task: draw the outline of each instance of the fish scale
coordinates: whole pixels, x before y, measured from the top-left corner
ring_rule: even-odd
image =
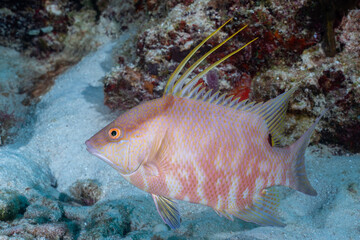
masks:
[[[239,121],[240,117],[229,117],[230,113],[224,114],[219,114],[224,107],[215,105],[217,109],[210,108],[208,103],[198,103],[193,106],[193,100],[181,99],[178,104],[175,102],[171,110],[167,110],[171,113],[166,114],[168,120],[167,125],[178,125],[179,122],[183,123],[183,132],[197,131],[201,126],[200,122],[208,120],[200,117],[204,115],[210,116],[214,115],[218,117],[210,119],[217,119],[212,125],[219,129],[209,129],[221,134],[214,139],[223,139],[226,135],[224,129],[229,129],[234,135],[227,135],[227,140],[231,144],[226,144],[223,142],[216,142],[211,146],[196,145],[209,135],[206,130],[202,135],[179,133],[184,137],[180,140],[185,144],[181,144],[176,150],[179,154],[176,165],[166,173],[165,178],[170,179],[176,176],[177,172],[194,172],[197,180],[204,178],[204,186],[199,186],[197,181],[184,183],[185,185],[190,186],[187,192],[183,191],[181,195],[174,194],[177,199],[183,199],[186,195],[191,199],[200,199],[200,201],[206,201],[207,205],[215,208],[218,200],[217,196],[222,196],[225,208],[228,204],[228,200],[231,181],[227,181],[222,187],[223,193],[216,190],[215,184],[218,179],[223,179],[222,176],[227,175],[225,171],[232,168],[230,166],[235,163],[236,168],[230,172],[239,172],[242,166],[241,161],[235,155],[239,149],[243,149],[247,145],[250,149],[250,156],[242,156],[245,165],[248,159],[254,159],[252,153],[257,151],[253,149],[256,145],[252,140],[255,139],[245,135],[256,134],[257,124],[251,129],[249,125],[244,131],[236,132],[245,136],[237,136],[230,126],[235,125],[235,129],[239,129],[239,122],[245,123],[245,117]],[[207,148],[211,147],[213,154],[206,157],[197,156],[189,158],[184,157],[182,153],[189,149],[189,145],[191,150],[195,152],[208,152]],[[167,184],[163,189],[153,189],[152,192],[157,192],[158,195],[166,196],[169,188]],[[223,171],[216,171],[216,167],[210,159],[217,159],[222,166]],[[201,171],[189,171],[188,165],[191,161]],[[249,182],[255,182],[258,172],[250,173]],[[195,190],[202,187],[205,197],[204,200]],[[196,116],[192,114],[195,109],[199,112]],[[179,145],[175,142],[169,142],[170,145]],[[222,117],[218,116],[222,116],[227,119],[229,121],[222,121]],[[237,111],[233,111],[233,115],[239,115]],[[235,175],[236,178],[241,179],[246,178]],[[239,196],[241,196],[242,191],[237,191]],[[228,119],[236,119],[234,123]],[[241,139],[246,140],[241,142],[236,140]],[[201,159],[198,161],[193,161],[193,159]],[[249,143],[246,139],[252,139]],[[229,156],[229,152],[234,154]],[[257,171],[257,167],[252,169]],[[158,184],[154,182],[154,187]],[[261,190],[256,190],[257,194]],[[238,202],[242,202],[240,197]],[[200,147],[201,151],[197,151]],[[190,115],[192,117],[190,122]]]
[[[275,98],[263,103],[258,103],[245,101],[239,102],[231,96],[222,95],[218,92],[205,91],[204,86],[196,84],[200,78],[216,66],[257,39],[251,41],[208,67],[191,79],[187,79],[200,63],[208,56],[238,33],[243,28],[209,51],[185,71],[184,75],[178,76],[188,61],[206,41],[219,31],[229,20],[192,50],[172,74],[165,88],[163,97],[143,103],[127,111],[86,141],[87,150],[112,166],[129,182],[152,195],[156,207],[163,221],[172,228],[178,228],[180,224],[180,213],[176,200],[181,200],[205,205],[211,207],[221,216],[231,220],[235,217],[262,225],[285,226],[277,215],[277,209],[280,198],[272,186],[280,185],[287,186],[312,196],[317,195],[306,177],[304,153],[314,129],[324,112],[316,120],[299,140],[287,147],[279,147],[287,107],[290,98],[297,88],[296,86]]]

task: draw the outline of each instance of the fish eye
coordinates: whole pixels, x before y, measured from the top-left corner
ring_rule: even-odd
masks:
[[[115,140],[119,138],[121,135],[121,130],[118,128],[111,128],[108,133],[110,138]]]

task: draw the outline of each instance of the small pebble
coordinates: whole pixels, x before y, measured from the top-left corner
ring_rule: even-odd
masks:
[[[167,231],[169,230],[167,226],[164,224],[158,224],[154,227],[153,232],[155,233]]]
[[[39,35],[40,33],[40,29],[34,29],[29,31],[28,30],[28,35],[33,36]]]
[[[53,27],[52,26],[49,26],[41,28],[41,31],[44,33],[49,33],[53,31]]]

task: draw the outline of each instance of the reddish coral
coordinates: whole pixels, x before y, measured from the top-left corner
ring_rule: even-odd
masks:
[[[154,87],[158,84],[154,81],[145,81],[144,78],[145,78],[143,74],[135,69],[126,66],[120,68],[117,72],[110,76],[105,79],[104,86],[105,97],[104,102],[109,108],[114,109],[120,109],[124,110],[136,106],[140,102],[148,100],[159,97],[159,94],[154,92]]]
[[[180,3],[186,6],[188,6],[194,2],[194,0],[170,0],[167,2],[167,6],[170,8],[171,8],[175,7],[178,4]]]
[[[154,84],[151,82],[146,82],[148,81],[144,82],[144,88],[151,94],[153,94]]]
[[[295,53],[301,54],[304,50],[312,46],[318,42],[314,39],[311,39],[299,38],[295,36],[292,36],[285,42],[284,47],[287,49],[294,52]]]
[[[289,70],[289,74],[280,74],[279,79],[270,88],[264,87],[268,92],[260,97],[262,100],[267,99],[284,90],[284,86],[279,87],[279,82],[284,83],[286,77],[291,76],[293,70],[303,73],[304,64],[309,56],[314,59],[313,53],[319,48],[313,46],[323,42],[326,29],[322,22],[323,16],[318,3],[311,1],[268,1],[212,0],[208,3],[198,2],[200,8],[196,13],[183,6],[185,2],[176,7],[178,11],[184,11],[174,14],[170,13],[164,24],[152,26],[139,35],[136,52],[138,58],[133,63],[136,69],[143,77],[144,82],[140,89],[149,94],[157,94],[158,83],[167,80],[178,64],[209,33],[209,24],[215,30],[231,17],[235,18],[218,33],[203,45],[185,67],[189,67],[195,60],[244,26],[248,25],[246,29],[241,32],[212,54],[194,70],[190,78],[197,74],[208,66],[229,54],[255,38],[259,38],[250,45],[215,68],[216,74],[210,72],[196,84],[207,83],[206,89],[211,88],[245,99],[249,96],[252,79],[268,71],[275,66]],[[317,52],[318,56],[325,64],[317,66],[312,76],[319,76],[318,83],[320,90],[316,88],[315,84],[307,87],[313,91],[308,100],[307,106],[323,107],[323,102],[319,102],[325,95],[342,111],[351,110],[352,106],[358,99],[358,93],[350,94],[347,90],[354,75],[345,68],[338,67],[331,59],[324,59],[322,54]],[[356,43],[356,35],[349,30],[348,34],[342,36],[341,40],[348,48],[349,42]],[[347,29],[358,29],[356,23],[359,21],[352,19],[358,15],[352,14],[353,18],[348,19]],[[341,126],[350,133],[358,131],[353,127],[357,124],[352,122]],[[170,0],[166,3],[170,9],[180,2],[176,0]],[[309,117],[318,114],[315,110],[308,109]],[[206,14],[207,18],[196,18],[199,11],[203,11],[200,15]],[[338,69],[325,69],[325,66],[333,66]],[[352,112],[350,116],[343,116],[348,119],[357,114]],[[343,139],[333,132],[333,138]],[[147,81],[149,77],[156,80]],[[271,82],[265,79],[261,79],[265,82]],[[350,136],[343,141],[349,141]],[[272,78],[277,75],[270,74]],[[339,122],[332,124],[338,126]],[[208,4],[204,8],[202,4]]]
[[[243,73],[239,79],[233,84],[233,88],[230,92],[231,95],[234,95],[234,98],[240,98],[239,101],[241,101],[249,98],[251,83],[251,78],[249,74]]]
[[[329,92],[340,88],[342,83],[344,82],[346,78],[342,71],[338,70],[339,71],[335,71],[335,69],[328,69],[330,70],[323,71],[323,75],[318,79],[318,83],[320,87],[326,95]]]
[[[156,0],[146,0],[147,8],[149,11],[152,11],[156,9],[158,5],[158,1]]]

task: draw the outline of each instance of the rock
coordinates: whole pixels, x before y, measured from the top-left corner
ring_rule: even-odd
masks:
[[[54,4],[56,3],[48,4],[44,3],[47,5],[45,5],[45,9],[50,13],[54,15],[59,16],[63,13],[62,12],[59,6],[60,5]]]
[[[158,92],[154,91],[157,85],[157,79],[152,79],[148,76],[147,80],[144,82],[144,76],[138,71],[129,67],[119,66],[104,78],[104,84],[106,96],[105,99],[105,104],[112,109],[116,109],[125,110],[129,108],[137,106],[141,102],[150,100],[160,96]]]
[[[66,224],[64,223],[57,223],[55,224],[48,224],[32,225],[27,228],[27,232],[31,234],[35,237],[44,237],[47,239],[64,239],[65,235],[68,233],[68,229]],[[69,239],[71,238],[66,238]]]
[[[19,213],[23,212],[26,207],[28,203],[27,199],[16,191],[11,190],[7,189],[1,189],[0,192],[0,221],[6,221],[13,220]]]
[[[121,239],[126,240],[149,240],[147,239],[156,240],[161,240],[166,239],[168,238],[163,238],[156,236],[158,235],[154,235],[150,232],[146,231],[137,231],[135,232],[131,232],[125,237]]]
[[[34,219],[38,222],[42,223],[43,222],[55,222],[59,221],[63,214],[62,206],[60,205],[58,201],[53,200],[46,198],[40,198],[35,202],[28,207],[24,215],[25,218],[29,218]]]
[[[167,225],[163,224],[158,224],[153,228],[153,232],[155,233],[167,231],[169,230],[169,227]]]
[[[70,188],[70,192],[75,199],[76,199],[82,204],[86,206],[90,206],[93,205],[100,199],[102,191],[101,192],[100,184],[95,180],[88,179],[84,180],[79,180],[74,183]]]
[[[87,220],[85,224],[85,228],[80,233],[79,239],[83,240],[88,239],[96,239],[114,236],[125,236],[130,230],[129,211],[127,207],[121,202],[117,201],[111,201],[94,205],[90,212]]]
[[[28,33],[28,35],[32,36],[36,36],[40,34],[40,29],[32,29],[34,30],[29,30]]]
[[[51,26],[46,26],[48,27],[44,27],[40,29],[43,33],[48,33],[52,32],[54,28]]]
[[[129,216],[131,224],[131,231],[142,231],[144,230],[149,231],[153,231],[154,228],[156,224],[163,224],[163,222],[161,218],[157,212],[155,205],[152,198],[145,193],[143,196],[135,198],[134,199],[130,198],[131,208],[130,216]]]
[[[64,212],[64,216],[68,219],[78,221],[85,221],[87,218],[91,209],[91,207],[83,206],[64,206],[63,208]]]

